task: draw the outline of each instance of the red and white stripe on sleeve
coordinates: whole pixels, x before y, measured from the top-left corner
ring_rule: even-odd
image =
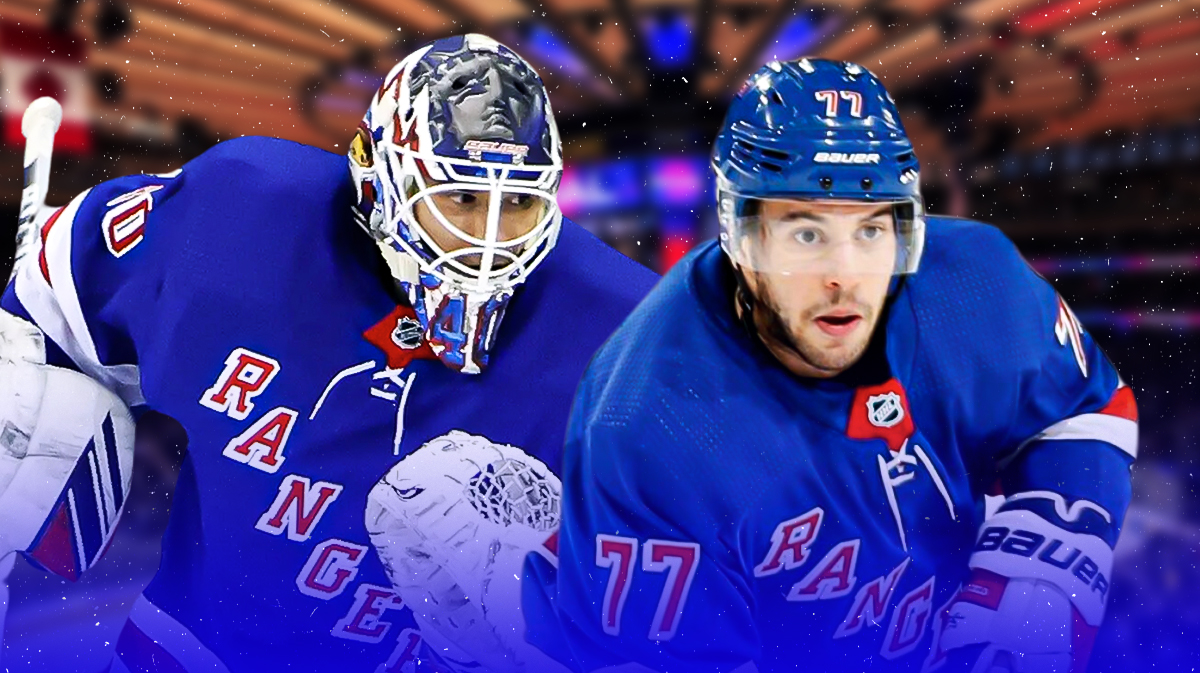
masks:
[[[77,279],[72,263],[73,255],[74,227],[87,225],[76,221],[80,209],[91,189],[77,196],[65,207],[53,212],[38,228],[34,249],[21,260],[14,274],[14,288],[17,298],[29,313],[35,324],[68,355],[81,371],[116,393],[129,407],[144,403],[137,366],[130,364],[107,365],[102,362],[91,333],[77,289]]]
[[[1138,430],[1136,402],[1132,390],[1122,381],[1106,405],[1096,412],[1077,415],[1060,421],[1048,427],[1022,444],[1022,449],[1030,443],[1046,440],[1089,440],[1105,442],[1114,446],[1127,454],[1133,459],[1137,459]]]

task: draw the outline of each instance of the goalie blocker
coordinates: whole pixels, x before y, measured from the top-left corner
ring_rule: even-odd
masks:
[[[101,558],[119,521],[131,482],[134,447],[135,423],[128,408],[115,394],[81,373],[46,364],[44,336],[38,328],[16,316],[0,310],[0,559],[19,551],[38,566],[73,581]]]

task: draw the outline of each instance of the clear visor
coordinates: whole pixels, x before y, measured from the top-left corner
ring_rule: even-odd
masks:
[[[561,226],[561,215],[553,191],[558,181],[512,179],[508,176],[515,166],[482,167],[473,175],[460,175],[452,169],[446,171],[451,181],[439,182],[425,179],[419,174],[410,180],[395,216],[402,220],[395,242],[420,261],[421,270],[471,291],[490,293],[519,284],[542,260],[552,247]],[[441,159],[441,168],[448,168],[446,159]]]
[[[839,275],[889,275],[915,272],[921,237],[915,235],[924,223],[915,216],[919,209],[912,201],[877,202],[793,199],[761,199],[722,193],[720,197],[721,245],[732,260],[741,267],[764,273],[790,275],[796,274]]]

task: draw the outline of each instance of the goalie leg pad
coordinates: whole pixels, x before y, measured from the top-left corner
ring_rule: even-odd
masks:
[[[107,547],[123,509],[132,479],[135,425],[130,411],[116,395],[85,375],[65,369],[22,361],[0,361],[0,557],[19,550],[37,565],[73,581],[98,561]]]

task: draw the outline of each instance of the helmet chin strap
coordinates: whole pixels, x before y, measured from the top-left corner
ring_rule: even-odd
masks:
[[[754,317],[755,301],[746,281],[741,267],[733,263],[726,255],[725,260],[730,266],[736,281],[735,294],[735,299],[737,316],[744,329],[755,338],[758,338],[758,332]]]
[[[756,322],[756,308],[764,304],[750,288],[743,270],[739,265],[735,264],[726,257],[726,261],[731,265],[736,281],[735,296],[736,308],[739,320],[743,327],[753,339],[760,341],[762,345],[771,351],[766,339],[771,338],[778,346],[804,361],[810,362],[801,352],[795,348],[790,339],[780,336],[765,334]],[[776,327],[779,321],[778,317],[769,317],[768,320],[773,320]],[[766,310],[771,311],[768,306]]]

